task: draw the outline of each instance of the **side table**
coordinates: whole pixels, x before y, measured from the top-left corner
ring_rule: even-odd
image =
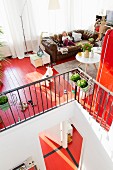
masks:
[[[77,58],[75,59],[81,63],[77,66],[79,67],[82,63],[85,64],[85,71],[86,73],[88,64],[93,64],[96,70],[97,70],[96,65],[95,64],[99,62],[100,62],[100,55],[96,53],[94,53],[94,57],[90,58],[92,57],[86,58],[84,57],[84,53],[82,52],[81,51],[81,55],[80,57],[78,53],[75,58]],[[91,53],[90,51],[90,55],[91,57]]]
[[[37,56],[37,54],[30,54],[32,55],[28,55],[30,56],[30,59],[31,63],[35,66],[33,67],[38,67],[43,65],[41,57]]]
[[[32,54],[28,56],[30,56],[30,60],[32,64],[36,67],[38,67],[48,63],[50,63],[50,55],[48,54],[44,51],[44,55],[43,53],[42,57],[37,56],[37,54]]]

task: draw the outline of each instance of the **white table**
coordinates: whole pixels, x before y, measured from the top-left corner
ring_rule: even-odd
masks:
[[[91,53],[89,54],[89,58],[85,58],[84,55],[84,54],[85,53],[81,52],[81,56],[80,57],[78,53],[75,58],[77,59],[75,60],[77,60],[81,63],[77,66],[79,67],[82,63],[85,64],[85,71],[86,73],[88,64],[93,64],[96,70],[97,70],[96,63],[98,63],[100,60],[100,54],[96,53],[95,52],[93,57],[91,57]]]

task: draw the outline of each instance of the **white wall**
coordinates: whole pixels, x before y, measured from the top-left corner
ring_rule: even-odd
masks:
[[[39,132],[43,131],[58,124],[62,121],[66,120],[71,119],[74,125],[82,136],[84,141],[84,145],[85,147],[83,152],[82,169],[83,170],[113,170],[113,165],[111,160],[106,153],[104,149],[90,125],[88,121],[84,115],[82,111],[82,107],[79,108],[79,106],[75,101],[53,110],[45,114],[20,125],[16,127],[1,133],[0,136],[0,170],[8,170],[13,167],[17,165],[26,159],[30,156],[32,156],[35,161],[40,168],[40,170],[45,170],[45,165],[43,160],[42,151],[40,145],[40,143],[38,137]]]
[[[85,114],[89,114],[86,112],[83,113],[82,106],[75,102],[75,105],[74,104],[73,108],[75,111],[75,113],[72,119],[71,118],[71,122],[79,132],[83,138],[84,140],[83,156],[82,165],[82,170],[113,170],[113,165],[112,161],[106,152],[103,146],[102,146],[100,141],[97,137],[97,136],[91,126],[87,118],[85,117],[88,117],[83,115]],[[75,107],[75,110],[74,108]]]
[[[45,136],[49,138],[61,146],[62,145],[61,140],[61,135],[60,124],[58,124],[53,127],[48,129],[43,132],[45,135]]]
[[[40,168],[40,170],[45,170],[45,166],[39,140],[38,138],[38,134],[43,131],[58,124],[62,121],[66,120],[73,116],[72,112],[70,112],[70,108],[72,107],[73,103],[70,103],[57,109],[55,109],[38,117],[27,122],[17,126],[17,127],[10,129],[4,132],[0,133],[0,170],[8,170],[16,166],[25,160],[30,156],[32,156],[34,160]]]

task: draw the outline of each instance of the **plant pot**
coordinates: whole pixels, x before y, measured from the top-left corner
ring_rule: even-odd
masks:
[[[0,109],[4,111],[8,110],[10,107],[9,103],[7,101],[7,103],[0,105]]]
[[[87,92],[89,89],[89,85],[84,88],[81,88],[81,89],[83,92]]]
[[[84,56],[85,58],[89,58],[89,51],[87,50],[84,51]]]

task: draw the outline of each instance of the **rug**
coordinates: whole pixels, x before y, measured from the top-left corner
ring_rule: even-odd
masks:
[[[71,60],[73,61],[69,61],[61,64],[59,64],[52,67],[59,73],[61,73],[69,71],[73,69],[77,68],[80,63],[76,60]],[[92,64],[88,65],[87,72],[87,74],[89,74],[92,78],[96,79],[97,71],[94,66],[95,65]],[[85,64],[81,64],[79,68],[81,68],[84,72],[85,70]],[[99,64],[97,62],[96,66],[98,69]]]

